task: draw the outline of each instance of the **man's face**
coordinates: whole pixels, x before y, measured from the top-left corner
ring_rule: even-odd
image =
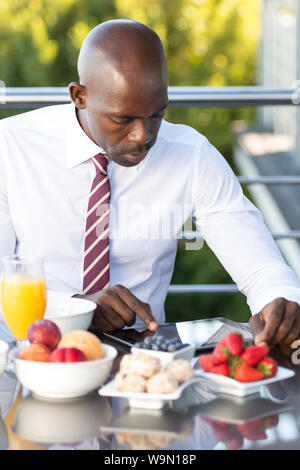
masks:
[[[90,135],[97,145],[103,148],[108,155],[110,159],[123,166],[134,166],[144,159],[150,148],[155,144],[162,119],[168,102],[167,85],[166,79],[162,79],[161,74],[153,73],[144,78],[132,77],[130,81],[122,78],[114,79],[104,87],[99,83],[88,89],[85,109],[86,121]]]

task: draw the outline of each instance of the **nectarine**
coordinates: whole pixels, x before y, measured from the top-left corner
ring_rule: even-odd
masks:
[[[50,358],[50,362],[79,362],[86,361],[88,360],[86,355],[80,350],[76,348],[58,348],[53,351],[52,352]]]
[[[51,353],[50,349],[46,346],[42,344],[31,344],[31,345],[24,347],[20,352],[18,356],[19,359],[42,362],[49,362]]]
[[[29,327],[27,331],[27,338],[31,344],[42,344],[46,346],[52,350],[56,348],[61,338],[61,333],[59,327],[53,322],[49,320],[44,319],[38,320],[32,323]]]
[[[92,333],[82,330],[74,330],[64,335],[58,345],[58,348],[76,348],[80,350],[87,356],[88,360],[102,359],[104,356],[102,345],[100,340]]]

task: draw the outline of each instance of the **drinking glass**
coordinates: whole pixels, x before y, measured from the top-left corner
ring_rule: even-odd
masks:
[[[1,302],[2,312],[6,323],[9,329],[19,344],[26,339],[28,326],[36,320],[42,319],[45,312],[47,295],[46,290],[46,283],[44,275],[43,260],[40,258],[21,257],[17,255],[2,258],[1,289]]]

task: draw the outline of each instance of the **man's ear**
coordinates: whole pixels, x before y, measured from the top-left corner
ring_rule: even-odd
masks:
[[[70,97],[76,107],[80,109],[85,109],[86,107],[86,95],[87,95],[85,86],[80,84],[76,82],[71,82],[69,85],[69,91]]]

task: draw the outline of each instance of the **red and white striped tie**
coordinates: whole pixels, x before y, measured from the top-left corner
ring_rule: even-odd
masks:
[[[110,185],[107,173],[108,157],[104,154],[97,154],[92,158],[96,169],[96,174],[92,184],[88,206],[85,237],[84,260],[83,289],[83,294],[92,294],[109,286],[109,214],[110,192]]]

